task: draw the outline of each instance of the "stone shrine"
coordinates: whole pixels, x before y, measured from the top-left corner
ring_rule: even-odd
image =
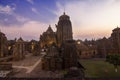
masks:
[[[24,59],[25,55],[25,47],[23,39],[20,37],[16,42],[14,46],[13,55],[13,59],[15,60],[19,60]]]

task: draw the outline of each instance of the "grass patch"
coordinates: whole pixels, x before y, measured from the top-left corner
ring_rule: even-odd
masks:
[[[120,65],[118,68],[118,72],[115,72],[114,67],[111,63],[110,65],[109,63],[102,60],[80,60],[81,64],[86,68],[85,72],[85,76],[88,77],[120,77]]]

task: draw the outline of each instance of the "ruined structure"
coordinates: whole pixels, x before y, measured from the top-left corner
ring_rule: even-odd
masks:
[[[3,57],[8,56],[8,46],[7,39],[4,33],[0,32],[0,58]]]
[[[25,55],[25,45],[23,39],[20,37],[16,42],[14,46],[13,55],[13,59],[15,60],[19,60],[24,59]]]

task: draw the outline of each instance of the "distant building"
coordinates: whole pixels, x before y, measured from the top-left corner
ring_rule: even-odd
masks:
[[[8,56],[8,46],[7,39],[4,33],[0,32],[0,57],[3,57]]]
[[[20,60],[24,59],[25,55],[25,44],[22,38],[20,37],[16,42],[13,49],[13,59],[16,60]]]
[[[111,37],[109,38],[103,37],[103,38],[95,40],[88,40],[90,41],[86,40],[85,39],[84,44],[88,47],[90,51],[92,51],[93,56],[90,58],[94,57],[105,58],[107,54],[109,54],[113,53],[113,49]]]
[[[112,32],[111,37],[114,50],[114,53],[119,54],[120,54],[120,28],[118,27],[112,30]]]
[[[86,44],[82,41],[81,40],[77,40],[76,43],[77,51],[79,55],[80,58],[92,58],[96,56],[97,54],[97,50],[96,45],[92,44]]]

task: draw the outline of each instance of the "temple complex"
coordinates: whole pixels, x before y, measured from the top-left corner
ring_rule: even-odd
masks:
[[[77,70],[80,71],[80,74],[84,75],[84,68],[79,62],[79,57],[80,57],[77,51],[76,42],[77,41],[73,40],[72,29],[71,20],[70,22],[70,17],[64,13],[64,14],[59,17],[59,20],[57,26],[56,24],[57,31],[55,32],[54,33],[50,26],[48,27],[47,31],[43,33],[44,34],[40,36],[40,40],[42,47],[46,47],[47,44],[47,48],[46,55],[43,57],[42,62],[42,70],[50,71],[63,70],[68,70],[73,69],[73,71]],[[52,38],[50,35],[50,34],[54,36]],[[49,43],[53,42],[52,43],[52,44]]]

